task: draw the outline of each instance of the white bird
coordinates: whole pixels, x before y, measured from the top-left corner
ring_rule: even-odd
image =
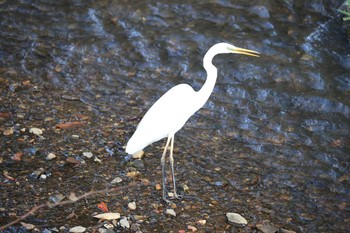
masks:
[[[212,60],[216,55],[221,54],[232,53],[258,57],[258,52],[251,50],[240,48],[227,43],[219,43],[212,46],[205,55],[203,61],[203,66],[208,74],[205,83],[199,91],[195,91],[192,87],[186,84],[180,84],[172,88],[153,104],[153,106],[149,109],[140,122],[136,130],[128,142],[125,151],[129,154],[134,154],[140,151],[150,144],[163,138],[167,137],[167,141],[161,158],[162,172],[162,180],[163,190],[162,197],[165,202],[170,202],[166,197],[166,192],[165,183],[166,179],[165,162],[165,156],[170,144],[170,153],[169,157],[173,182],[174,194],[175,199],[180,197],[176,191],[176,185],[174,171],[174,161],[173,157],[174,137],[175,133],[180,130],[191,116],[205,104],[212,92],[216,82],[217,76],[217,68],[212,64]]]

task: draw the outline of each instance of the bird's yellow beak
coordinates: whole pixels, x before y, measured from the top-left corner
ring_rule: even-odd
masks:
[[[246,55],[251,56],[259,57],[259,55],[260,53],[256,51],[246,49],[237,47],[233,48],[229,48],[229,50],[233,53]]]

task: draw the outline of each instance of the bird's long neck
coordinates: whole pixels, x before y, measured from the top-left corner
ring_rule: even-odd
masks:
[[[216,54],[210,50],[209,50],[204,57],[203,62],[203,66],[207,73],[207,78],[204,84],[200,90],[198,92],[198,99],[197,103],[198,105],[198,109],[199,109],[206,103],[212,92],[214,88],[216,82],[217,76],[217,68],[212,64],[212,60]]]

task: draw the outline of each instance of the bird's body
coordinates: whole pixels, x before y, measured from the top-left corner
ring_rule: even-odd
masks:
[[[167,201],[165,194],[165,155],[168,147],[170,144],[170,161],[173,178],[174,188],[174,194],[177,198],[173,164],[173,152],[174,136],[177,131],[181,129],[190,117],[205,104],[213,90],[217,77],[217,68],[211,63],[214,56],[218,54],[229,53],[235,53],[253,56],[257,56],[258,53],[252,50],[242,49],[226,43],[218,43],[210,48],[204,57],[203,62],[203,66],[207,72],[207,79],[205,83],[199,91],[194,91],[192,87],[186,84],[181,84],[172,88],[153,104],[153,105],[147,112],[140,122],[135,132],[128,142],[126,148],[126,152],[129,154],[137,153],[150,144],[163,138],[168,138],[161,161],[162,165],[163,185],[163,199]]]
[[[144,116],[138,126],[136,131],[128,143],[126,153],[133,154],[141,150],[148,145],[163,138],[168,137],[169,134],[174,134],[183,127],[186,122],[198,109],[191,105],[187,104],[189,100],[196,98],[196,93],[191,86],[184,84],[180,84],[168,90],[161,98],[157,100]],[[176,124],[170,124],[167,122],[176,122]],[[178,96],[175,100],[174,96]],[[178,114],[180,110],[182,114]]]

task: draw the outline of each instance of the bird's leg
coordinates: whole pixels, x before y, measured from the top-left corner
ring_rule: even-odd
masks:
[[[174,161],[173,154],[174,140],[174,136],[173,134],[171,138],[170,149],[170,153],[169,157],[171,168],[173,183],[174,193],[174,197],[178,199],[182,198],[181,197],[181,196],[177,194],[176,187],[176,183],[174,171]]]
[[[169,136],[166,143],[163,153],[162,157],[161,158],[162,174],[162,178],[163,194],[162,192],[163,199],[165,202],[169,202],[170,201],[166,199],[166,172],[165,165],[166,167],[165,154],[166,156],[167,148],[168,148],[171,137]]]

